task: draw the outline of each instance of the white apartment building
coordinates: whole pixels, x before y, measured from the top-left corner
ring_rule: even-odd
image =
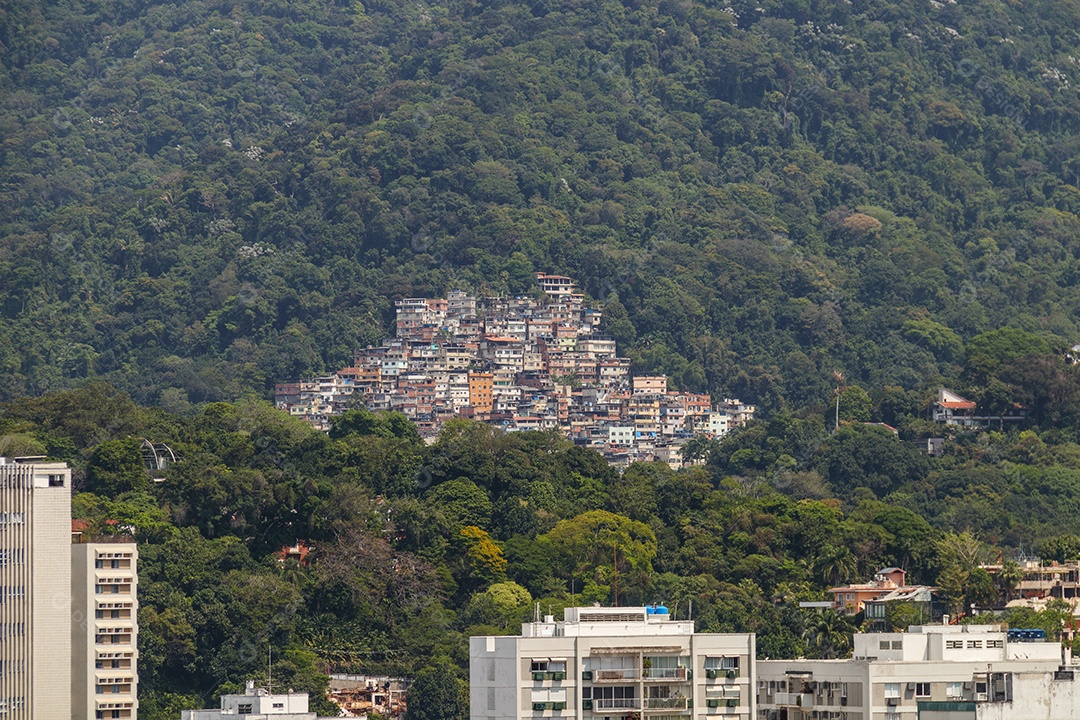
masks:
[[[521,636],[472,637],[470,641],[470,703],[472,720],[504,720],[562,718],[581,720],[621,720],[631,715],[650,720],[702,720],[719,717],[753,718],[755,638],[753,634],[695,634],[693,621],[674,621],[664,607],[582,607],[565,609],[563,622],[548,616],[543,621],[523,624]]]
[[[243,695],[221,695],[219,709],[187,710],[181,711],[181,720],[221,720],[241,716],[248,720],[319,720],[318,716],[309,710],[309,697],[307,693],[290,693],[275,694],[263,688],[257,687],[253,681],[248,681]]]
[[[1007,632],[997,625],[948,626],[912,626],[907,633],[856,633],[852,658],[844,660],[763,660],[757,662],[757,720],[975,720],[975,705],[1011,702],[1014,698],[1014,677],[1021,673],[1053,673],[1063,664],[1061,645],[1051,642],[1010,642]],[[1028,715],[1011,715],[1018,720]]]
[[[135,543],[118,538],[119,542],[88,542],[74,544],[71,549],[72,598],[71,629],[72,669],[72,720],[93,720],[115,718],[130,720],[137,718],[138,705],[137,640],[138,636],[137,569],[138,550]]]
[[[36,458],[0,458],[0,716],[5,720],[63,720],[71,715],[71,648],[70,644],[71,568],[71,527],[70,470],[65,463],[52,463]]]

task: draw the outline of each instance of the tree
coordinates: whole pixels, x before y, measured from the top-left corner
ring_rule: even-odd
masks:
[[[114,496],[127,492],[149,490],[150,480],[143,464],[139,441],[132,438],[121,440],[109,440],[102,443],[93,451],[87,471],[87,489],[93,492]]]
[[[820,554],[814,560],[814,568],[817,575],[824,583],[835,586],[852,579],[858,571],[858,560],[848,547],[825,546]]]
[[[830,609],[824,609],[814,613],[812,617],[808,622],[803,636],[807,643],[807,656],[812,658],[833,659],[844,657],[850,652],[851,639],[854,628],[842,614]]]
[[[1049,344],[1039,336],[1016,328],[1006,327],[975,335],[965,348],[965,371],[974,383],[984,384],[1001,369],[1017,358],[1037,354],[1048,354],[1050,350]]]
[[[652,571],[651,562],[657,551],[656,535],[648,525],[607,511],[598,510],[587,512],[568,520],[563,520],[541,538],[549,545],[560,560],[558,566],[565,578],[613,579],[609,571],[613,567],[624,573],[630,573],[638,581]]]
[[[456,668],[446,659],[436,659],[433,663],[418,672],[406,695],[408,709],[407,720],[464,720],[468,715],[467,685],[457,678]]]
[[[1005,560],[1002,565],[996,576],[997,581],[1001,591],[1001,594],[1006,604],[1011,600],[1014,590],[1024,579],[1024,573],[1018,562],[1010,558]]]
[[[886,622],[892,632],[906,632],[910,626],[924,624],[931,619],[923,603],[898,602],[897,601],[885,603]]]
[[[873,403],[868,393],[861,387],[850,385],[843,389],[839,397],[839,416],[841,421],[854,422],[870,422]]]
[[[466,526],[459,533],[464,538],[467,548],[466,553],[471,571],[488,582],[496,581],[505,577],[507,562],[501,550],[484,530],[475,526]]]
[[[467,478],[455,478],[434,487],[427,495],[425,499],[428,505],[434,510],[443,513],[451,523],[458,527],[469,526],[489,526],[492,512],[492,503],[487,493]]]
[[[830,437],[818,462],[818,469],[836,493],[842,497],[849,497],[857,487],[866,487],[881,496],[905,484],[921,479],[928,472],[928,463],[925,455],[909,445],[901,441],[888,429],[875,426],[855,425],[843,428]]]

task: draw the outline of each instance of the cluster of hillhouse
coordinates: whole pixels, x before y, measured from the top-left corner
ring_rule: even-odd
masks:
[[[731,398],[715,404],[710,395],[670,390],[665,375],[632,374],[630,359],[617,356],[615,340],[600,331],[602,311],[587,306],[570,277],[536,273],[537,292],[532,296],[478,298],[461,291],[451,291],[445,299],[411,298],[396,301],[396,334],[379,345],[356,351],[353,365],[323,377],[276,385],[275,405],[326,430],[332,416],[352,407],[401,412],[416,424],[423,438],[434,438],[448,418],[463,417],[490,423],[507,431],[558,430],[579,445],[600,451],[610,463],[623,466],[636,461],[663,461],[676,468],[683,466],[682,447],[693,436],[719,437],[752,418],[756,408]]]

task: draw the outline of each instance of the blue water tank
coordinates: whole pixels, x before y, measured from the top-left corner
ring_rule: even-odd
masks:
[[[669,614],[668,607],[661,605],[653,607],[654,614]]]

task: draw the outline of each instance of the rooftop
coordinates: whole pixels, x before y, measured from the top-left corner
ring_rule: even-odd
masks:
[[[681,621],[673,620],[668,608],[662,606],[605,607],[596,606],[565,608],[563,621],[556,621],[550,614],[542,620],[522,624],[522,635],[528,637],[636,635],[662,636],[667,635],[691,635],[694,631],[694,624],[691,620]]]

